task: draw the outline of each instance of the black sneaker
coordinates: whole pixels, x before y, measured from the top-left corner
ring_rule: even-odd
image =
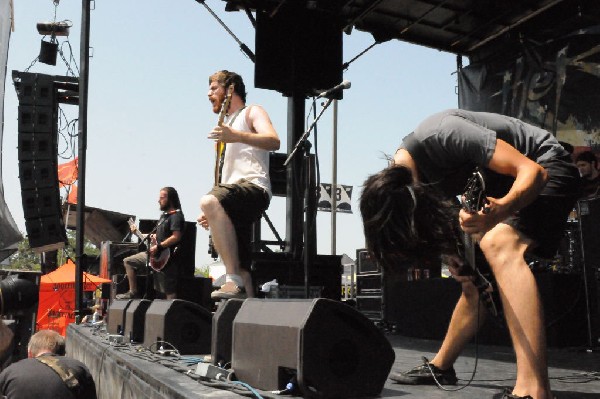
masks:
[[[522,396],[520,396],[512,394],[512,388],[505,388],[503,392],[504,393],[494,395],[492,399],[533,399],[530,395]]]
[[[457,383],[457,379],[455,371],[453,367],[446,370],[442,370],[427,361],[427,359],[423,358],[424,363],[423,364],[405,372],[391,372],[389,378],[398,384],[415,385],[431,385],[436,384],[435,379],[439,384],[446,385],[454,385]]]

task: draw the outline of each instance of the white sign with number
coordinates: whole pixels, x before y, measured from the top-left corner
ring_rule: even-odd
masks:
[[[318,201],[317,208],[320,211],[331,212],[332,206],[332,199],[335,195],[336,205],[336,212],[343,213],[352,213],[351,204],[351,198],[353,186],[337,185],[335,192],[332,189],[332,184],[322,183],[320,186],[320,193]]]

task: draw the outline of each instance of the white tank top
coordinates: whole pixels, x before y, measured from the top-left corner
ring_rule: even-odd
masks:
[[[222,173],[221,183],[228,184],[233,184],[239,181],[240,179],[244,179],[264,189],[271,198],[271,189],[269,173],[269,152],[265,150],[242,143],[227,143],[226,147]],[[252,132],[251,128],[247,125],[246,119],[247,113],[252,106],[248,106],[241,111],[234,121],[231,127],[237,130],[248,132]],[[230,116],[226,118],[225,123],[229,125]]]

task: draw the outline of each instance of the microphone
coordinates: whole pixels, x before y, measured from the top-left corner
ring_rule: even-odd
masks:
[[[349,89],[351,86],[351,82],[347,80],[344,80],[339,84],[329,89],[318,94],[317,99],[323,98],[324,97],[328,97],[328,96],[341,90]]]

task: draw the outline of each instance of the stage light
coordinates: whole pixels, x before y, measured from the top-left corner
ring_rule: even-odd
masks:
[[[1,314],[10,313],[15,311],[27,309],[38,302],[39,290],[38,286],[33,282],[29,280],[21,278],[17,275],[10,275],[0,282],[0,306]]]

